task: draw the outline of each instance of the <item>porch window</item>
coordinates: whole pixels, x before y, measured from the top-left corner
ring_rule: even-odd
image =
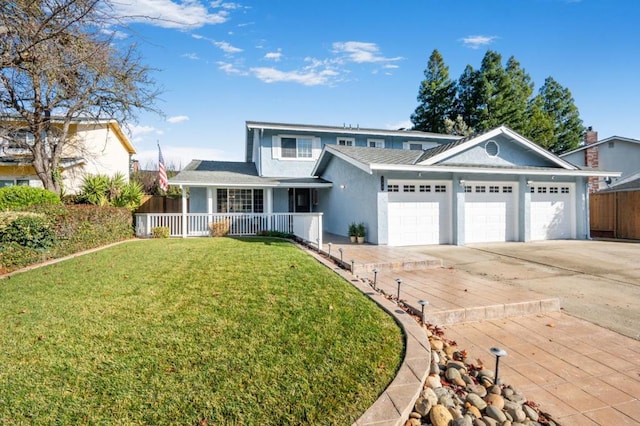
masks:
[[[262,213],[264,210],[264,197],[262,189],[227,189],[219,188],[217,191],[217,213]]]

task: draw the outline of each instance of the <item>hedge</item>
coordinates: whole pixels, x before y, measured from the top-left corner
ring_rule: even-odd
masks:
[[[0,272],[11,271],[30,264],[61,257],[89,249],[131,238],[134,234],[131,211],[126,208],[108,207],[88,205],[40,205],[24,208],[27,212],[38,213],[38,217],[46,217],[49,225],[53,232],[53,245],[47,250],[25,246],[14,241],[0,242]]]

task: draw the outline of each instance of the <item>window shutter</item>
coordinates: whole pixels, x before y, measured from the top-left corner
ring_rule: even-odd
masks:
[[[278,136],[272,136],[272,157],[273,159],[277,159],[281,158],[281,150],[280,137]]]

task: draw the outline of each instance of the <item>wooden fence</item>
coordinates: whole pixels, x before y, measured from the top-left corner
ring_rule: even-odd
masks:
[[[163,196],[158,196],[144,195],[141,206],[136,211],[136,213],[182,213],[182,198],[174,198]]]
[[[625,191],[623,192],[614,192],[590,194],[590,228],[592,237],[597,237],[621,239],[640,239],[640,191]]]

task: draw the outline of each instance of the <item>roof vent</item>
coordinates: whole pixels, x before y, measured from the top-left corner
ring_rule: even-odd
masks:
[[[499,151],[499,145],[493,140],[489,140],[485,145],[485,150],[486,154],[490,157],[495,157],[498,155]]]

